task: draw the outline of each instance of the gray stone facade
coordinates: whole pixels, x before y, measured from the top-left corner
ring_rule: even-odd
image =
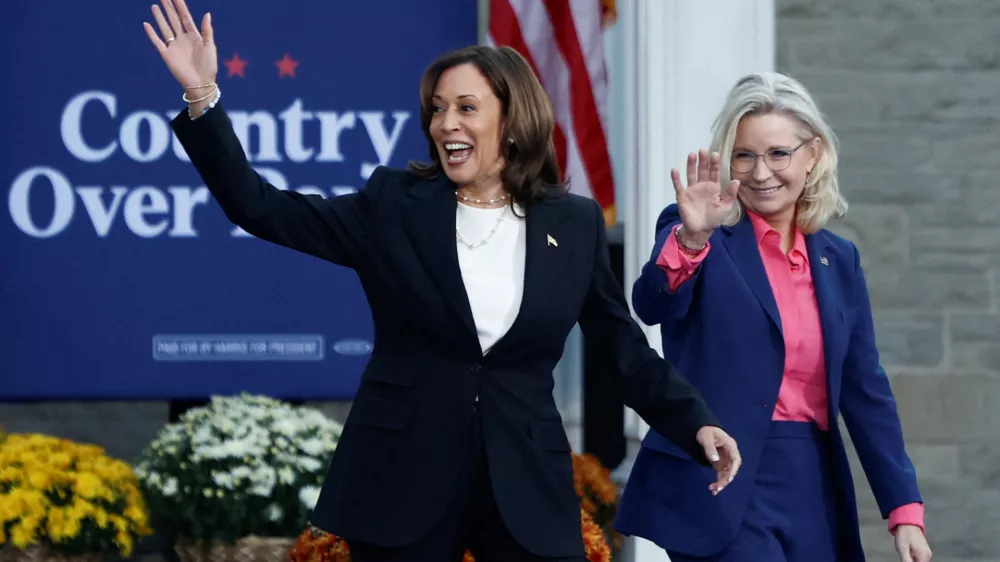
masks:
[[[995,0],[777,0],[777,70],[796,76],[809,88],[835,128],[841,143],[841,188],[851,205],[848,215],[831,228],[859,244],[875,313],[879,347],[896,394],[909,451],[916,466],[926,503],[928,529],[936,562],[1000,561],[1000,286],[1000,190],[994,178],[1000,167],[1000,4]],[[855,462],[863,535],[871,560],[894,560],[893,547],[859,465]]]

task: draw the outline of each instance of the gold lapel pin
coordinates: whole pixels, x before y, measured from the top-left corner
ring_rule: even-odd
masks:
[[[821,256],[821,257],[820,261],[822,265],[827,266],[829,265],[829,261],[828,260],[825,256]]]
[[[558,247],[558,243],[556,239],[551,236],[551,235],[547,234],[547,241],[548,245]]]

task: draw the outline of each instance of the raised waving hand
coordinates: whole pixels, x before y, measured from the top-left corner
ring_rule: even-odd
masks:
[[[676,169],[671,169],[671,177],[675,191],[678,208],[682,221],[684,239],[702,247],[714,230],[720,226],[731,211],[735,202],[740,181],[732,179],[723,190],[720,181],[720,155],[716,153],[708,154],[704,149],[697,153],[691,153],[687,160],[687,188],[681,183],[680,172]]]
[[[214,93],[215,83],[218,70],[218,61],[210,13],[203,15],[200,31],[184,0],[161,0],[162,9],[157,5],[152,5],[152,13],[159,32],[149,22],[143,22],[144,29],[174,77],[185,89],[185,100],[196,103],[203,98],[210,99]]]

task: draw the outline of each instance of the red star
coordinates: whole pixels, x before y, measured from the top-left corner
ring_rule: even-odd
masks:
[[[287,76],[294,78],[296,77],[295,72],[300,63],[291,58],[292,57],[286,52],[283,59],[279,60],[274,63],[279,69],[279,78]]]
[[[245,77],[245,69],[248,64],[248,61],[239,57],[238,53],[234,53],[232,58],[223,62],[227,68],[229,77],[236,76]]]

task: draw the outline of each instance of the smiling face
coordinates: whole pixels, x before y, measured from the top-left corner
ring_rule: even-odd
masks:
[[[429,132],[436,146],[442,167],[448,177],[459,186],[469,186],[482,183],[487,178],[496,177],[499,182],[497,174],[504,165],[500,150],[502,122],[502,109],[500,101],[491,89],[487,80],[474,65],[467,63],[452,67],[442,73],[435,86],[432,98],[432,113]]]
[[[796,205],[803,192],[809,172],[815,166],[818,153],[818,139],[805,140],[802,126],[795,118],[783,113],[770,113],[759,115],[746,115],[740,121],[737,128],[731,162],[731,176],[740,181],[739,197],[742,204],[750,211],[760,216],[773,225],[778,224],[788,225],[794,220]]]

